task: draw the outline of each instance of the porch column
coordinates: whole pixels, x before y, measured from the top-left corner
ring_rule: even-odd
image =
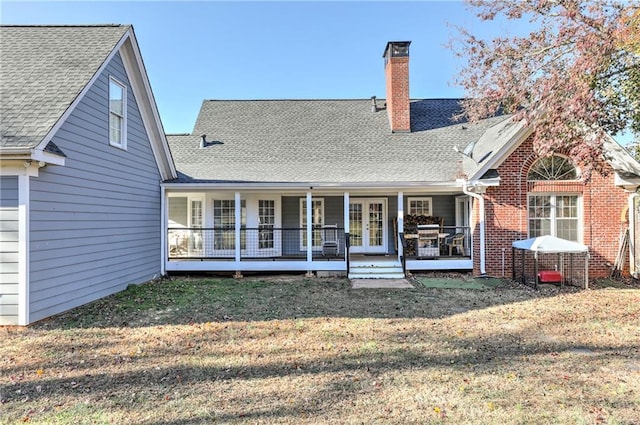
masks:
[[[394,236],[398,238],[397,252],[399,257],[403,255],[403,247],[399,237],[399,233],[404,233],[403,223],[404,209],[403,192],[398,192],[398,198],[397,225],[397,229],[398,235]]]
[[[29,232],[30,222],[30,177],[28,172],[24,175],[18,175],[18,294],[18,325],[27,325],[30,321],[30,262]]]
[[[345,240],[344,252],[345,256],[347,275],[350,267],[349,251],[348,247],[350,243],[349,239],[350,235],[350,196],[349,192],[344,192],[343,203],[344,201],[343,210],[343,216]]]
[[[167,205],[166,194],[166,190],[164,186],[161,186],[161,241],[161,251],[160,249],[161,257],[160,262],[161,270],[161,276],[164,276],[166,273],[166,261],[168,261],[167,242],[168,232]]]
[[[343,206],[344,212],[344,232],[346,233],[350,233],[350,210],[349,206],[350,198],[349,192],[344,192],[344,208]]]
[[[307,275],[308,277],[312,276],[311,264],[313,260],[313,239],[312,241],[313,233],[312,224],[313,220],[312,201],[312,193],[307,191],[306,196],[306,213],[307,211],[306,220],[307,249],[307,262],[308,266]]]
[[[238,268],[240,263],[241,257],[241,199],[240,192],[235,192],[234,204],[235,206],[235,260]],[[238,278],[242,278],[241,270],[237,269],[234,277]]]

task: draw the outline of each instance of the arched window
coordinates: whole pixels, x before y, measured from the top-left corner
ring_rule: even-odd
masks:
[[[578,177],[578,173],[575,167],[568,157],[557,155],[551,155],[551,156],[540,158],[533,164],[529,170],[528,176],[528,180],[538,181],[561,180],[576,180]]]
[[[552,192],[537,192],[528,194],[528,215],[529,237],[535,237],[545,235],[551,235],[565,239],[580,242],[580,198],[578,194],[562,192],[558,193]],[[558,181],[577,180],[579,176],[576,168],[568,158],[560,155],[554,155],[538,159],[530,168],[527,177],[529,181]]]

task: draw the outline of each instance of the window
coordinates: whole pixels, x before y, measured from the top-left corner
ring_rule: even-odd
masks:
[[[429,197],[425,198],[413,198],[409,197],[408,200],[408,215],[415,215],[432,216],[432,198]]]
[[[529,230],[529,237],[536,237],[546,235],[551,235],[564,239],[579,242],[579,210],[578,205],[579,199],[577,195],[554,194],[530,194],[528,200]]]
[[[259,220],[259,249],[269,249],[274,248],[274,236],[275,214],[275,200],[258,200]]]
[[[322,198],[312,199],[312,225],[313,229],[312,238],[312,244],[313,248],[321,249],[322,243],[322,232],[321,228],[324,224],[324,203]],[[302,230],[301,235],[301,250],[306,249],[307,243],[307,234],[306,230],[307,226],[307,211],[306,198],[302,198],[300,201],[300,222]]]
[[[110,78],[109,83],[109,140],[111,145],[124,149],[126,149],[126,97],[127,91],[124,85],[112,78]]]
[[[189,206],[190,209],[189,214],[189,226],[192,230],[191,229],[191,248],[196,249],[202,249],[203,243],[203,236],[202,231],[192,229],[197,229],[202,228],[203,220],[202,199],[190,199]]]
[[[528,177],[529,182],[530,181],[570,180],[576,180],[578,177],[578,173],[572,162],[566,157],[558,155],[552,155],[552,156],[541,158],[534,163],[529,170]]]
[[[215,239],[213,247],[217,250],[231,250],[235,249],[235,200],[213,200],[213,219]],[[246,201],[241,199],[241,227],[246,228]],[[246,232],[241,232],[241,249],[246,249]]]

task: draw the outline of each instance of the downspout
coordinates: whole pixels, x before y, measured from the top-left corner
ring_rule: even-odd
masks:
[[[469,186],[467,181],[464,181],[462,187],[463,193],[474,198],[478,200],[479,210],[480,244],[479,248],[480,264],[480,273],[482,276],[486,275],[485,254],[485,208],[484,199],[482,195],[469,191]]]

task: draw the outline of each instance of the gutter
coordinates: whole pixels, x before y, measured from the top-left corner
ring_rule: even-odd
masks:
[[[479,216],[480,233],[479,240],[480,244],[479,248],[480,264],[480,272],[481,276],[486,276],[485,251],[485,205],[483,196],[470,190],[475,190],[475,186],[469,186],[469,181],[464,181],[462,187],[463,193],[474,198],[478,200],[479,204]]]
[[[441,192],[449,192],[459,187],[459,183],[455,182],[425,182],[421,181],[411,182],[257,182],[208,182],[188,183],[162,182],[160,185],[168,189],[198,189],[202,190],[213,189],[217,190],[224,189],[228,190],[267,189],[281,190],[285,189],[298,190],[303,189],[307,190],[320,189],[328,190],[332,189],[337,190],[378,189],[382,190],[415,188],[426,189]]]
[[[0,149],[0,156],[5,160],[30,160],[39,162],[41,167],[47,164],[58,165],[64,166],[66,158],[53,153],[48,152],[32,148],[18,147],[4,147]]]

